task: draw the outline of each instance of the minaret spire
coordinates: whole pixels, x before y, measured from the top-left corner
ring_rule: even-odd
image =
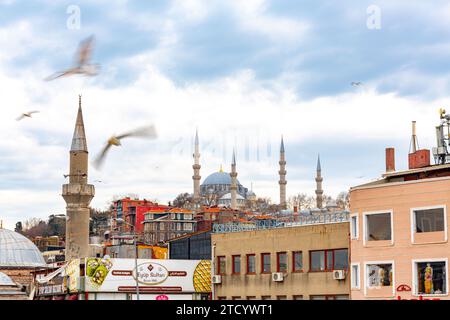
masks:
[[[230,177],[231,175],[231,184],[230,188],[231,198],[231,209],[237,209],[237,178],[236,165],[235,150],[233,149],[232,161],[231,168]]]
[[[195,140],[195,148],[193,156],[194,160],[194,165],[192,166],[194,171],[193,179],[194,197],[194,202],[198,202],[200,199],[200,181],[201,177],[200,174],[200,170],[201,166],[199,160],[200,157],[199,146],[198,129],[196,129]]]
[[[322,183],[323,179],[321,175],[321,170],[320,155],[319,153],[317,161],[316,176],[315,180],[316,182],[316,191],[315,189],[316,197],[316,202],[317,208],[321,209],[323,205],[323,196]]]
[[[95,193],[95,189],[93,185],[88,184],[88,153],[84,125],[81,106],[81,94],[79,97],[79,105],[70,152],[70,158],[69,183],[62,185],[62,195],[66,203],[66,230],[65,253],[66,261],[77,258],[85,258],[89,256],[89,220],[90,212],[89,205]]]
[[[287,204],[286,203],[286,185],[287,183],[286,178],[286,174],[287,172],[285,168],[286,164],[285,155],[285,150],[283,136],[281,138],[280,152],[280,156],[279,165],[280,166],[279,173],[280,178],[279,182],[280,194],[280,205],[282,209],[286,209]]]

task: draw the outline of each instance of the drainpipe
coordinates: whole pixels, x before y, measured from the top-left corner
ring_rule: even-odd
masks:
[[[215,300],[215,285],[216,284],[212,283],[212,278],[215,273],[215,253],[216,245],[217,244],[213,243],[211,253],[211,288],[212,300]]]

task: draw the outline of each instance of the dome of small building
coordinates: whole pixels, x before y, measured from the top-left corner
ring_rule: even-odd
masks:
[[[0,267],[10,268],[41,267],[46,266],[46,263],[41,252],[39,250],[31,241],[21,234],[5,229],[0,229]]]
[[[231,177],[229,173],[221,171],[210,174],[203,182],[202,185],[231,185]],[[238,180],[237,181],[238,186],[240,184]]]
[[[231,193],[226,193],[228,194],[223,195],[219,200],[231,200]],[[245,200],[245,198],[241,196],[241,195],[237,193],[236,195],[236,199],[239,200]]]
[[[2,272],[0,272],[0,286],[13,286],[17,285],[15,283],[9,276]]]

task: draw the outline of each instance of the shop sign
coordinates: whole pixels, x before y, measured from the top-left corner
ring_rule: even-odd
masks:
[[[137,266],[137,279],[140,283],[148,285],[154,285],[159,284],[165,281],[169,275],[169,271],[165,267],[160,264],[152,262],[147,262],[141,264]],[[136,280],[136,268],[133,272],[133,276]]]

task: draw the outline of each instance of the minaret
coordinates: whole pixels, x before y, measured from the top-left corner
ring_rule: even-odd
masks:
[[[286,179],[286,175],[287,171],[285,169],[286,162],[285,159],[285,151],[283,137],[281,138],[280,155],[280,159],[279,163],[280,167],[279,174],[280,178],[279,182],[280,190],[280,205],[282,209],[286,209],[286,186],[287,182]]]
[[[194,202],[198,202],[200,199],[200,180],[201,178],[200,173],[200,169],[201,167],[199,161],[200,156],[199,149],[199,145],[198,132],[196,129],[195,142],[195,150],[193,155],[194,161],[194,165],[192,166],[194,171],[193,179],[194,197]]]
[[[317,208],[322,209],[323,197],[322,183],[323,179],[321,175],[321,168],[320,159],[320,155],[318,155],[317,165],[316,174],[316,179],[315,177],[316,185],[316,191],[315,189],[316,197],[316,202]]]
[[[66,232],[65,251],[66,261],[70,261],[71,259],[88,257],[89,253],[89,224],[90,212],[89,205],[95,193],[94,185],[87,184],[88,176],[88,152],[81,105],[81,96],[80,94],[78,112],[70,152],[70,160],[69,183],[62,186],[62,195],[66,203]]]
[[[231,178],[231,184],[230,188],[231,196],[231,209],[237,209],[237,179],[236,164],[235,151],[233,150],[232,162],[231,166],[231,170],[230,174]]]

